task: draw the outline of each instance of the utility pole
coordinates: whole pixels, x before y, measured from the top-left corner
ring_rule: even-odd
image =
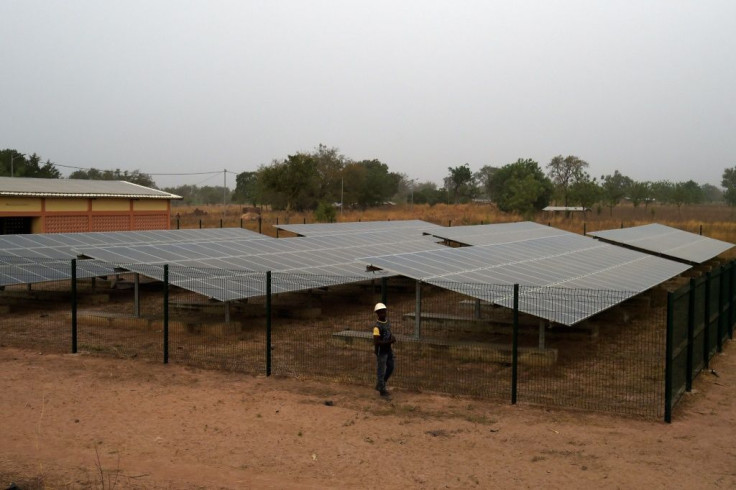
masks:
[[[11,178],[14,177],[14,167],[13,162],[16,157],[12,151],[10,157],[10,162]],[[19,154],[20,158],[24,158],[26,156],[23,154]]]
[[[223,171],[223,219],[225,218],[226,214],[226,204],[227,188],[226,179],[227,171],[225,168]]]

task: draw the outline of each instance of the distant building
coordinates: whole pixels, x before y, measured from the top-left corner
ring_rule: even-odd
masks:
[[[0,234],[47,233],[58,233],[170,229],[171,200],[182,198],[170,193],[122,181],[0,177]]]
[[[552,213],[559,212],[580,212],[584,213],[590,211],[590,208],[582,207],[557,206],[548,206],[544,208],[543,207],[543,211],[548,212],[554,212]]]

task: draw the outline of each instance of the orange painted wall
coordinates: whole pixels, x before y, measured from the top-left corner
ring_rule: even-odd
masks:
[[[54,198],[44,198],[2,197],[0,201],[0,216],[20,216],[33,218],[31,228],[33,233],[59,233],[105,231],[121,231],[170,229],[170,200],[124,199]]]

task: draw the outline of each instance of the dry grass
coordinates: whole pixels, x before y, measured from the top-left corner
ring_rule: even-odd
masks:
[[[562,212],[557,214],[541,212],[534,217],[533,221],[577,233],[596,231],[654,223],[658,223],[694,233],[700,233],[711,238],[736,243],[736,208],[723,205],[698,205],[677,207],[673,205],[655,205],[634,207],[629,204],[621,204],[611,211],[607,208],[595,209],[583,215],[577,213],[566,217]],[[424,205],[404,205],[388,206],[363,210],[347,210],[336,217],[338,222],[420,219],[445,226],[469,225],[523,221],[523,216],[501,212],[492,204],[460,204],[456,205],[438,204],[434,206]],[[241,221],[242,206],[230,205],[223,211],[223,205],[194,207],[178,207],[173,210],[172,228],[176,228],[178,212],[180,228],[203,228],[240,226],[258,232],[258,221]],[[313,212],[300,213],[280,211],[272,211],[265,209],[262,215],[261,232],[270,236],[276,236],[275,224],[292,224],[315,223]],[[736,251],[727,257],[736,259]],[[280,232],[280,236],[288,236],[287,232]]]

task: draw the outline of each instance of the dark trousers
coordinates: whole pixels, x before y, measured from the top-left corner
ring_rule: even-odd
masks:
[[[394,359],[393,352],[391,351],[381,354],[377,354],[377,380],[376,389],[380,391],[385,391],[386,383],[392,374],[394,369]]]

